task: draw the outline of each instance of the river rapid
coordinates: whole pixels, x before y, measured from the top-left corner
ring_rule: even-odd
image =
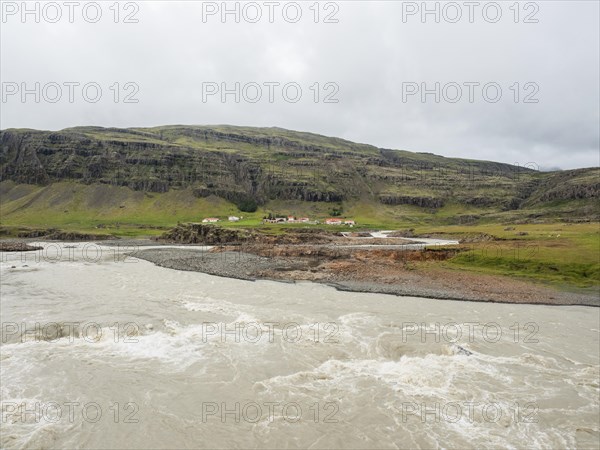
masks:
[[[163,268],[124,254],[132,250],[81,243],[71,244],[43,243],[45,251],[0,254],[2,340],[0,346],[0,370],[2,413],[0,448],[557,448],[599,448],[600,309],[590,307],[476,303],[337,291],[325,285],[306,283],[249,282]]]

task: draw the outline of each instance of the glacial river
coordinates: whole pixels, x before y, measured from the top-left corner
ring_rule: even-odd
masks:
[[[162,268],[135,258],[124,258],[119,250],[91,245],[46,244],[45,252],[0,253],[2,343],[0,347],[0,370],[2,413],[0,447],[5,448],[536,448],[599,448],[600,309],[596,308],[472,303],[372,294],[340,292],[323,285],[304,283],[248,282]]]

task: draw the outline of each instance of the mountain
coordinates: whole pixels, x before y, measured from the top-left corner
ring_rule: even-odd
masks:
[[[310,204],[323,206],[325,212],[356,209],[387,212],[391,220],[397,210],[407,214],[436,216],[440,219],[464,215],[474,220],[533,217],[599,218],[600,168],[550,172],[539,172],[530,168],[494,162],[442,157],[431,154],[379,148],[330,137],[275,128],[256,128],[229,126],[174,126],[149,128],[127,128],[76,127],[58,131],[43,131],[27,129],[9,129],[0,131],[0,174],[3,220],[28,208],[42,207],[51,210],[50,201],[63,211],[79,207],[63,196],[95,196],[104,209],[118,209],[132,199],[156,198],[175,204],[185,199],[177,211],[190,205],[214,204],[229,205],[226,212],[283,209],[289,204],[299,211]],[[162,204],[154,207],[167,213],[169,206]]]

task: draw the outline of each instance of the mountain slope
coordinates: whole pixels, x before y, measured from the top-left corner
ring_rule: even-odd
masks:
[[[165,127],[121,129],[93,127],[77,127],[55,132],[20,129],[0,130],[0,176],[4,217],[22,213],[29,208],[46,206],[46,213],[83,207],[75,198],[86,198],[83,209],[94,211],[127,209],[122,203],[133,202],[140,208],[168,214],[168,205],[147,206],[149,196],[158,196],[194,209],[229,213],[237,210],[230,203],[245,211],[252,211],[257,207],[271,208],[295,202],[299,210],[308,209],[307,203],[342,205],[359,215],[364,211],[383,210],[393,213],[450,215],[474,210],[479,214],[505,214],[532,211],[534,215],[558,214],[590,217],[598,214],[597,201],[600,196],[600,170],[596,168],[562,172],[542,173],[527,168],[494,162],[446,158],[437,155],[385,149],[323,136],[274,128],[254,128],[227,126],[163,126]],[[52,192],[22,185],[54,186]],[[112,186],[110,193],[97,187],[85,190],[85,186]],[[209,208],[220,198],[224,200],[216,209]],[[324,215],[331,208],[323,207]]]

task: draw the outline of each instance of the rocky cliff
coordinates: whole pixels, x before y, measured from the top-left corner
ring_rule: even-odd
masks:
[[[162,193],[172,190],[191,189],[197,197],[219,196],[236,204],[243,210],[250,210],[273,199],[298,200],[309,202],[338,202],[360,198],[387,205],[413,205],[434,211],[449,202],[507,210],[558,200],[598,199],[600,191],[597,169],[551,173],[540,173],[527,168],[492,162],[445,158],[437,155],[383,149],[334,138],[273,128],[248,128],[224,126],[169,126],[144,129],[118,129],[94,127],[78,127],[55,132],[20,129],[0,130],[0,181],[10,180],[16,183],[45,185],[60,181],[72,181],[84,184],[103,184],[128,187],[136,191]]]

